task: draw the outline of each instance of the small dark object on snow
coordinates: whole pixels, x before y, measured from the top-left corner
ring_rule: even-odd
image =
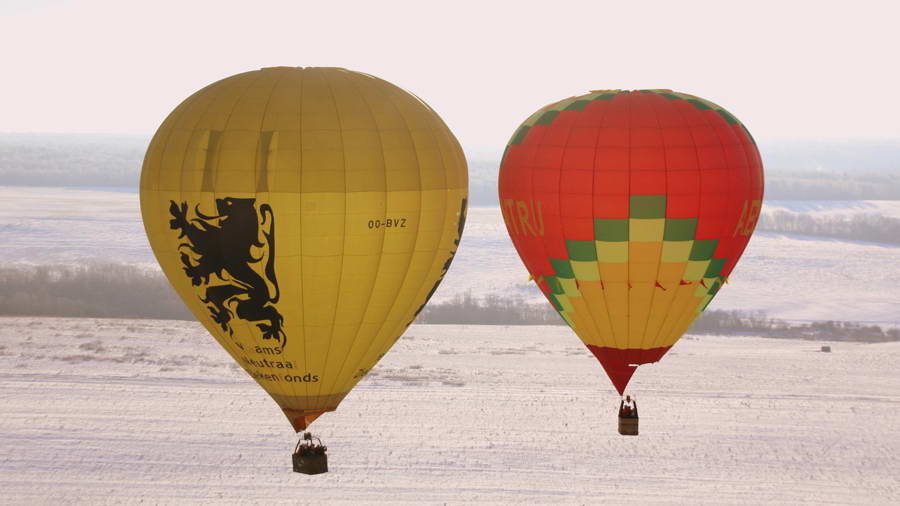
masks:
[[[827,346],[821,346],[820,352],[830,353],[831,351],[831,346],[825,345]]]
[[[636,400],[633,400],[630,396],[626,396],[626,399],[621,402],[620,404],[618,428],[620,435],[631,435],[636,436],[639,434],[638,429],[639,420]]]
[[[319,438],[315,436],[316,443],[312,442],[314,437],[310,433],[306,432],[298,443],[292,456],[294,472],[311,475],[324,473],[328,472],[327,459],[326,451],[327,447],[323,445]]]

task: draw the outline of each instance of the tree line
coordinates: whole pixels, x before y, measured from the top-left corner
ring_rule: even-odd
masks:
[[[697,335],[738,335],[779,338],[842,341],[879,342],[900,340],[900,329],[885,329],[876,325],[869,325],[853,322],[831,321],[796,323],[767,317],[763,311],[712,310],[707,309],[695,321],[687,333]],[[518,325],[566,325],[565,321],[546,303],[527,303],[517,298],[506,299],[493,295],[482,298],[474,298],[469,292],[447,301],[429,303],[417,319],[417,323],[444,324]]]
[[[779,210],[762,214],[756,229],[776,232],[817,236],[895,244],[900,244],[900,219],[873,214],[835,215],[815,215]]]
[[[78,266],[65,265],[37,266],[24,265],[0,267],[0,316],[33,316],[194,320],[160,271],[127,264],[90,264]],[[694,323],[688,332],[694,334],[762,336],[766,337],[842,341],[879,342],[900,340],[900,329],[884,329],[879,326],[852,322],[830,321],[795,323],[766,317],[765,313],[723,310],[706,310]],[[448,300],[430,302],[418,316],[415,322],[425,324],[513,325],[565,325],[564,319],[546,302],[528,302],[519,297],[504,298],[498,295],[476,297],[467,291]]]
[[[192,316],[160,271],[145,269],[138,266],[122,264],[91,264],[82,266],[56,265],[0,267],[0,316],[40,316],[165,319],[192,320]]]

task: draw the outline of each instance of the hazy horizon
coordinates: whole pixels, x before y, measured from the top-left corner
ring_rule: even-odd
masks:
[[[754,138],[763,150],[767,146],[803,145],[808,144],[839,145],[853,144],[864,145],[887,146],[900,148],[900,136],[895,137],[887,136],[870,136],[860,137],[856,136],[834,137],[767,137],[763,136]],[[36,137],[57,137],[61,139],[89,138],[100,139],[133,139],[149,143],[155,132],[130,132],[96,131],[89,132],[75,131],[24,131],[0,130],[0,136],[13,137],[20,136],[24,138],[31,136]],[[500,160],[506,143],[497,146],[481,145],[461,145],[469,160]],[[900,169],[900,159],[896,159],[896,168]]]
[[[714,101],[742,120],[758,139],[873,137],[900,139],[900,123],[884,111],[900,111],[900,96],[889,91],[900,87],[900,75],[891,65],[900,35],[892,26],[900,14],[900,5],[873,1],[856,2],[854,8],[811,2],[759,2],[736,11],[728,5],[710,1],[684,2],[675,10],[666,2],[648,1],[635,6],[614,2],[561,1],[555,4],[462,1],[449,5],[426,6],[410,1],[309,4],[269,1],[249,10],[242,2],[189,2],[120,3],[109,0],[9,0],[1,6],[0,44],[17,50],[6,53],[5,93],[0,94],[0,131],[106,132],[150,135],[176,105],[203,86],[235,74],[269,66],[337,66],[373,74],[415,94],[432,106],[469,150],[501,149],[519,124],[533,112],[549,103],[594,89],[672,88]]]

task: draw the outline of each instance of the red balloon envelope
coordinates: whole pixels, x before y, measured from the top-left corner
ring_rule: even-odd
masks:
[[[534,113],[517,130],[507,146],[500,169],[499,192],[505,223],[518,253],[545,296],[598,359],[621,394],[638,365],[658,361],[684,333],[727,280],[750,239],[759,215],[763,194],[763,166],[754,140],[742,123],[718,105],[691,95],[664,90],[615,91],[598,91],[551,104]]]

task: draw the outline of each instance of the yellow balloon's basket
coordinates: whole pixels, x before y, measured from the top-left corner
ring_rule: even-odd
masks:
[[[620,435],[624,435],[637,436],[639,433],[639,418],[636,416],[624,416],[620,415],[618,419],[618,430]]]
[[[293,471],[298,473],[312,475],[326,473],[328,472],[327,457],[326,453],[327,449],[321,442],[320,438],[314,438],[310,433],[304,433],[303,438],[298,442],[292,457],[293,467]],[[313,443],[313,438],[317,441]]]

